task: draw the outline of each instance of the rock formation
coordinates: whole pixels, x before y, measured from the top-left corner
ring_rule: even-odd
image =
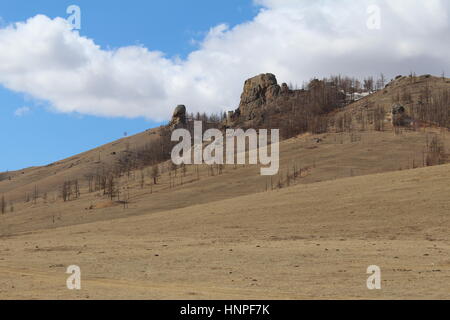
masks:
[[[392,124],[395,126],[404,126],[411,125],[412,123],[412,118],[407,115],[405,107],[400,104],[394,104],[392,107],[391,112],[391,116]]]
[[[169,124],[170,127],[174,129],[175,128],[181,127],[185,125],[186,125],[187,120],[186,119],[186,107],[183,105],[178,105],[175,109],[170,123]]]
[[[262,74],[245,81],[244,87],[239,107],[240,117],[245,121],[252,120],[259,116],[262,110],[262,106],[266,104],[268,100],[274,99],[279,93],[281,89],[277,82],[276,78],[273,74],[267,73],[269,74]]]
[[[259,122],[263,119],[265,111],[269,108],[276,107],[276,101],[281,96],[286,96],[292,92],[284,82],[281,87],[277,82],[275,75],[268,73],[266,74],[261,74],[245,81],[244,87],[241,96],[239,107],[235,112],[228,113],[227,124],[241,122],[239,123],[251,121]]]

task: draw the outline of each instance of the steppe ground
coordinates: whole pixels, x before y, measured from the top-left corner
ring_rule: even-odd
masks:
[[[394,131],[387,118],[382,132],[374,131],[369,119],[375,108],[382,108],[389,114],[393,102],[403,100],[408,110],[428,97],[450,90],[450,78],[425,76],[400,77],[381,90],[343,108],[334,117],[348,115],[353,119],[362,119],[361,126],[351,126],[350,132],[304,135],[280,142],[280,175],[270,178],[262,177],[257,166],[229,166],[211,176],[209,168],[188,167],[186,176],[167,171],[168,163],[161,165],[162,172],[155,186],[149,176],[150,168],[133,172],[117,181],[122,196],[130,194],[128,209],[99,191],[88,192],[86,177],[106,169],[157,139],[164,130],[157,127],[51,164],[0,174],[0,195],[8,201],[7,213],[0,215],[0,299],[319,299],[415,299],[450,299],[450,165],[423,167],[427,143],[436,135],[446,147],[449,160],[450,132],[445,129],[418,127],[418,131],[406,130]],[[74,178],[81,182],[81,198],[65,202],[61,198],[61,184]],[[71,291],[66,288],[66,267],[77,264],[81,269],[82,291]],[[371,291],[366,288],[367,268],[370,264],[381,267],[382,289]],[[286,179],[300,169],[302,173],[295,179]],[[28,199],[38,190],[36,202]],[[139,180],[143,173],[146,179],[142,185]]]
[[[0,238],[0,299],[276,299],[404,299],[429,298],[448,299],[450,292],[450,165],[445,165],[302,184],[269,192],[263,192],[176,209],[141,214],[122,218],[5,234]],[[79,265],[82,273],[82,291],[71,291],[66,288],[66,268],[70,265]],[[382,290],[369,291],[366,286],[366,270],[369,265],[379,265],[382,273]]]

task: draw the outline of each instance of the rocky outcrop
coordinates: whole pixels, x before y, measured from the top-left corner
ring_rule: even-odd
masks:
[[[281,87],[280,94],[287,94],[291,92],[289,91],[291,91],[286,83],[283,83]]]
[[[406,126],[411,125],[413,121],[412,118],[407,115],[405,107],[400,104],[394,104],[392,107],[391,111],[391,115],[392,123],[394,126]]]
[[[266,74],[261,74],[245,81],[243,92],[241,98],[239,107],[234,114],[232,118],[235,120],[246,121],[254,120],[260,118],[264,112],[264,108],[276,100],[280,95],[289,93],[290,91],[286,84],[284,84],[280,87],[274,74],[268,73]]]
[[[291,128],[295,127],[293,123],[293,118],[298,118],[296,128],[303,126],[309,121],[307,115],[317,116],[317,114],[329,112],[346,104],[346,96],[338,88],[334,81],[327,80],[312,79],[307,86],[303,86],[302,89],[293,89],[285,83],[279,85],[275,76],[271,73],[267,73],[256,76],[245,81],[245,82],[239,106],[234,112],[228,113],[223,125],[226,127],[232,127],[253,128],[263,126],[267,127],[276,126],[282,127],[285,123],[290,122]]]
[[[184,126],[187,122],[186,115],[186,107],[183,105],[178,105],[175,109],[170,123],[169,124],[170,127],[172,128],[176,128]]]

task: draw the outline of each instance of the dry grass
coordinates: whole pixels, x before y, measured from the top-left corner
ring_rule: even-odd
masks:
[[[156,186],[147,175],[142,189],[139,170],[120,179],[121,194],[130,196],[128,208],[100,192],[89,193],[82,178],[102,164],[106,166],[128,149],[144,145],[159,135],[157,129],[115,142],[45,167],[39,167],[8,173],[11,178],[0,181],[0,193],[14,202],[14,211],[0,216],[0,298],[71,299],[135,298],[140,299],[263,299],[430,298],[447,299],[450,286],[450,250],[448,230],[450,223],[450,165],[423,168],[430,134],[437,135],[445,147],[450,146],[450,133],[439,129],[393,130],[386,121],[386,131],[378,132],[370,130],[316,135],[307,134],[281,142],[281,174],[271,178],[260,176],[258,166],[226,166],[221,174],[206,167],[188,166],[185,177],[179,169],[176,176],[164,170]],[[371,101],[377,103],[376,107],[388,108],[396,91],[408,79],[402,78],[387,89],[348,107],[345,112],[357,112]],[[64,180],[80,178],[81,199],[63,202],[57,190]],[[67,291],[65,268],[72,263],[82,268],[82,291]],[[381,266],[383,290],[374,292],[366,289],[366,267],[374,264]],[[36,203],[23,201],[25,194],[33,192],[37,184],[41,196]],[[413,97],[426,81],[436,81],[435,87],[440,89],[437,78],[418,79],[411,92]],[[294,177],[293,173],[300,168],[302,173]],[[442,87],[449,86],[443,79]],[[41,197],[47,191],[47,200]],[[450,152],[439,149],[441,154]]]
[[[449,183],[450,165],[329,181],[297,186],[267,193],[262,193],[134,217],[42,230],[3,238],[0,245],[1,298],[90,298],[187,299],[228,298],[243,299],[266,298],[271,299],[326,298],[432,298],[447,299],[450,286],[450,252],[448,228],[450,221]],[[83,290],[75,292],[65,289],[65,269],[70,263],[82,267]],[[383,289],[374,293],[365,288],[366,268],[374,263],[382,268]]]

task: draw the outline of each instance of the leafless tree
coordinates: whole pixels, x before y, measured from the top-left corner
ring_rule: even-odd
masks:
[[[80,189],[78,181],[78,179],[74,179],[76,180],[73,180],[74,191],[74,195],[76,199],[80,198]]]
[[[433,166],[438,165],[445,164],[447,159],[446,158],[444,142],[436,135],[431,136],[427,135],[426,142],[425,157],[425,161],[424,166]]]
[[[365,91],[367,91],[372,92],[374,88],[374,81],[373,77],[369,77],[365,79],[364,80],[364,84],[363,84]]]
[[[152,178],[155,185],[157,184],[157,180],[159,176],[159,167],[158,165],[154,165],[151,170],[151,178]]]
[[[183,163],[181,166],[181,170],[183,177],[185,177],[187,172],[187,166]]]
[[[32,199],[33,197],[33,204],[36,204],[37,202],[38,196],[39,198],[38,188],[36,184],[34,187],[33,195]]]
[[[141,189],[143,189],[145,185],[145,177],[144,170],[141,170],[140,175],[140,185]]]
[[[88,192],[91,193],[94,191],[94,175],[90,174],[86,176],[86,177],[88,181]]]
[[[116,184],[115,179],[113,175],[111,175],[107,178],[106,191],[106,195],[107,193],[112,201],[116,195],[117,191],[116,190]]]
[[[2,214],[5,214],[6,210],[6,203],[4,195],[2,195],[0,202],[0,210]]]
[[[68,182],[69,181],[64,181],[61,190],[61,195],[64,202],[68,201],[69,199],[69,192],[70,186]]]

